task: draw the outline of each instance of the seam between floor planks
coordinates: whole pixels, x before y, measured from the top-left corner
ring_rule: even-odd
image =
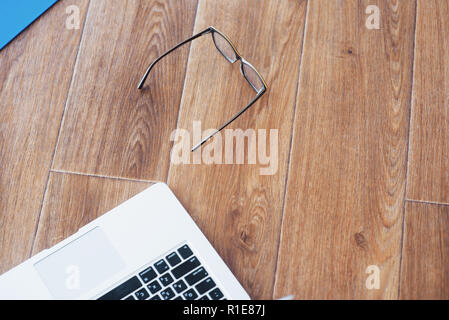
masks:
[[[89,4],[87,5],[87,9],[83,23],[82,28],[80,31],[81,33],[74,65],[71,76],[70,84],[65,101],[64,109],[62,115],[58,131],[58,134],[54,148],[50,165],[46,181],[43,195],[38,216],[37,222],[35,227],[33,239],[33,243],[31,247],[31,250],[28,255],[30,258],[35,248],[37,233],[39,226],[43,208],[47,193],[48,189],[49,181],[52,170],[53,165],[58,144],[66,112],[68,100],[71,91],[73,86],[75,72],[78,65],[79,57],[82,41],[83,41],[86,22],[88,20],[90,8],[92,0],[89,0]]]
[[[179,121],[182,109],[184,96],[184,93],[186,85],[187,74],[188,74],[191,56],[191,52],[192,42],[190,42],[189,47],[189,52],[188,57],[186,63],[185,73],[184,76],[183,87],[181,95],[181,97],[178,109],[178,113],[176,123],[176,130],[178,130],[179,125]],[[199,9],[199,0],[197,3],[194,21],[193,22],[192,31],[192,35],[194,34],[197,21],[198,13]],[[170,165],[168,166],[167,175],[165,181],[168,185],[169,182],[170,172],[172,166]]]
[[[405,202],[415,203],[431,205],[439,206],[443,206],[444,207],[449,206],[449,203],[435,202],[422,200],[406,199]]]
[[[118,180],[132,182],[154,183],[159,183],[164,181],[137,179],[130,178],[115,176],[109,176],[105,175],[93,174],[79,172],[62,170],[53,170],[53,169],[49,171],[52,173],[56,173],[81,176],[87,177],[98,178],[114,180]]]
[[[408,138],[406,160],[405,164],[406,168],[405,177],[405,183],[404,198],[402,219],[401,234],[400,251],[399,264],[398,287],[398,294],[397,299],[399,300],[400,296],[401,284],[402,264],[404,243],[405,231],[405,221],[407,198],[408,175],[409,173],[410,149],[411,123],[413,108],[413,101],[414,79],[414,74],[416,61],[416,57],[415,53],[416,49],[417,25],[418,4],[418,0],[415,0],[414,30],[413,50],[412,51],[413,56],[412,58],[411,83],[410,90],[409,117]]]
[[[309,7],[309,0],[307,0],[305,14],[303,32],[301,48],[301,55],[299,65],[299,70],[298,74],[296,94],[294,102],[295,103],[294,107],[292,129],[290,140],[289,153],[287,164],[287,170],[285,179],[284,192],[284,197],[282,205],[281,216],[281,220],[278,239],[278,246],[276,254],[275,271],[273,282],[272,299],[274,299],[274,295],[276,286],[278,271],[279,256],[282,238],[282,233],[286,203],[287,192],[287,188],[290,170],[292,154],[293,140],[294,135],[296,126],[296,113],[298,108],[297,105],[297,100],[299,95],[301,82],[301,76],[303,64],[304,48],[306,33],[308,19]]]

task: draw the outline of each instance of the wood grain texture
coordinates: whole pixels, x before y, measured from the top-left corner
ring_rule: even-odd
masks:
[[[94,177],[79,175],[52,172],[50,175],[49,184],[46,193],[41,216],[33,250],[33,255],[47,248],[49,248],[75,233],[82,227],[150,186],[151,183]]]
[[[179,105],[182,93],[189,46],[184,47],[160,62],[153,70],[143,91],[137,90],[137,84],[151,61],[178,42],[191,35],[196,11],[197,0],[176,1],[156,1],[93,0],[90,8],[80,52],[80,58],[74,76],[74,84],[70,92],[67,109],[54,163],[54,169],[76,172],[152,180],[166,180],[169,163],[169,135],[176,127]]]
[[[449,17],[449,1],[428,0],[418,1],[417,15],[413,101],[410,136],[410,149],[407,194],[408,199],[436,202],[449,203]]]
[[[82,30],[69,30],[65,28],[66,14],[64,9],[75,1],[62,1],[55,5],[0,52],[0,210],[0,274],[21,262],[30,254],[53,154],[75,62]],[[88,0],[76,1],[80,11],[81,24],[87,11]]]
[[[298,299],[333,299],[398,298],[398,289],[400,246],[406,177],[406,167],[414,30],[415,5],[413,1],[309,1],[305,40],[291,159],[275,289],[275,298],[292,293]],[[381,30],[370,30],[365,27],[366,7],[375,4],[381,9]],[[381,286],[379,290],[367,290],[365,283],[368,276],[365,272],[368,265],[377,265],[381,272]]]
[[[447,231],[449,230],[449,207],[419,203],[415,203],[407,202],[405,214],[404,242],[403,246],[402,257],[400,299],[449,299],[449,235]]]
[[[252,298],[268,298],[294,294],[296,299],[354,298],[449,299],[449,236],[449,207],[405,201],[405,199],[449,203],[449,6],[447,0],[319,0],[245,1],[191,0],[90,0],[61,0],[0,53],[0,274],[31,256],[75,233],[82,226],[148,187],[152,183],[137,180],[166,180]],[[278,167],[275,176],[260,176],[261,164],[195,165],[169,165],[170,133],[177,127],[192,130],[192,121],[202,120],[202,129],[216,128],[254,97],[254,92],[240,75],[238,63],[231,65],[216,51],[209,34],[163,59],[149,77],[142,92],[135,88],[149,62],[174,44],[211,25],[229,35],[244,58],[250,61],[266,79],[270,91],[229,128],[279,130]],[[82,30],[66,30],[66,6],[73,4],[80,6]],[[365,29],[367,5],[378,5],[381,16],[381,30]],[[367,265],[380,266],[381,290],[366,290]],[[54,171],[49,173],[54,152]]]
[[[227,35],[232,40],[243,57],[252,63],[264,77],[270,87],[266,95],[229,127],[243,129],[267,129],[267,140],[271,129],[279,129],[279,158],[277,170],[274,175],[261,176],[259,171],[267,165],[255,164],[234,164],[222,165],[192,164],[170,165],[169,184],[203,231],[252,298],[270,299],[272,295],[281,219],[282,202],[284,193],[296,93],[298,81],[306,3],[305,1],[234,1],[200,1],[195,28],[198,32],[212,25]],[[215,48],[211,36],[207,35],[192,43],[184,93],[182,99],[178,128],[188,130],[192,134],[192,121],[201,121],[203,130],[217,128],[243,107],[254,97],[255,93],[239,72],[239,64],[229,64]],[[201,151],[195,151],[196,155],[201,157]],[[223,156],[225,139],[223,134]],[[246,159],[249,152],[245,151]]]

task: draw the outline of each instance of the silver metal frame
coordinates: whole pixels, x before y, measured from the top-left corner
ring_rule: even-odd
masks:
[[[142,89],[143,85],[154,65],[164,57],[185,44],[201,36],[211,33],[214,44],[219,52],[231,63],[235,63],[237,61],[241,61],[240,69],[241,73],[251,86],[257,93],[256,97],[253,99],[240,111],[224,124],[221,127],[192,148],[192,152],[194,151],[235,120],[247,110],[265,93],[268,88],[265,81],[258,71],[247,61],[243,59],[233,44],[226,35],[225,35],[212,26],[204,30],[181,42],[157,58],[150,64],[140,82],[137,89]],[[220,50],[215,41],[214,33],[217,33],[223,37],[231,46],[237,58],[233,61]],[[258,76],[262,84],[262,87],[259,91],[246,75],[243,66],[245,65],[250,67]]]

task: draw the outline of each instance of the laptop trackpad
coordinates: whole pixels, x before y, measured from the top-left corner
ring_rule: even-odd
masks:
[[[55,299],[75,299],[86,293],[113,276],[122,270],[125,266],[124,262],[99,226],[90,231],[38,262],[34,265],[41,278]]]

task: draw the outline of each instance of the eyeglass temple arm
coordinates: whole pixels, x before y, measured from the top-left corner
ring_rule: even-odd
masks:
[[[180,47],[185,44],[195,39],[211,32],[212,31],[212,27],[210,27],[206,29],[197,34],[196,34],[189,38],[176,45],[176,46],[167,51],[163,54],[154,60],[147,69],[145,73],[138,86],[138,89],[142,89],[143,85],[147,78],[150,72],[154,65],[164,57]]]
[[[257,95],[254,99],[249,102],[243,109],[236,114],[229,120],[218,129],[211,134],[205,138],[191,149],[191,153],[197,149],[209,140],[216,134],[221,131],[230,124],[234,121],[247,110],[265,93],[266,89],[267,88],[263,88]]]

